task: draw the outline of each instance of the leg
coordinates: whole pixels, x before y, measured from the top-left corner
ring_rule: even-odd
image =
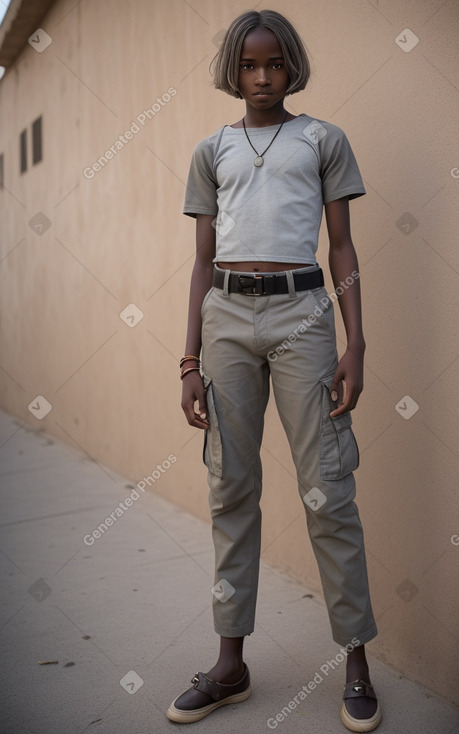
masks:
[[[334,406],[329,390],[337,362],[336,347],[332,309],[315,311],[318,297],[325,298],[325,289],[315,297],[313,292],[298,295],[292,302],[292,312],[297,311],[297,326],[312,311],[317,317],[305,332],[296,331],[291,316],[288,326],[281,317],[277,322],[273,319],[273,344],[271,370],[276,404],[289,441],[297,472],[299,491],[305,506],[309,535],[318,564],[334,639],[340,644],[352,647],[347,660],[347,681],[361,680],[370,683],[364,644],[377,634],[370,603],[362,528],[355,502],[355,484],[352,472],[358,464],[358,452],[352,432],[350,415],[331,420],[328,415]],[[363,696],[345,700],[350,715],[360,720],[370,719],[375,715],[377,703],[374,699]],[[275,351],[275,342],[286,344],[285,352]],[[287,347],[286,338],[289,333],[297,335]]]
[[[243,647],[244,637],[240,637],[230,638],[220,637],[220,651],[218,660],[216,664],[207,674],[210,678],[219,682],[229,684],[235,683],[240,680],[244,672],[243,661]]]
[[[203,343],[202,364],[207,393],[210,428],[207,432],[204,459],[208,469],[209,503],[212,521],[212,532],[215,549],[215,574],[212,599],[215,631],[223,638],[240,638],[253,632],[258,581],[261,535],[261,517],[260,502],[262,486],[262,471],[260,455],[265,410],[269,393],[269,371],[265,360],[254,353],[253,336],[253,299],[234,295],[228,300],[218,290],[206,303],[203,320],[202,339]]]
[[[346,679],[346,683],[347,683],[357,680],[362,680],[371,683],[369,675],[369,670],[365,652],[365,645],[361,645],[356,647],[349,653],[347,658]]]
[[[269,390],[269,371],[265,360],[253,353],[253,301],[242,296],[230,300],[217,291],[208,298],[204,307],[202,337],[203,348],[202,361],[210,427],[205,436],[204,459],[208,469],[209,501],[215,550],[215,577],[212,592],[215,631],[220,635],[220,653],[216,665],[205,674],[198,673],[193,680],[194,686],[171,703],[167,716],[174,721],[188,723],[201,719],[221,704],[245,700],[250,694],[249,673],[242,656],[244,636],[253,632],[258,580],[261,534],[261,513],[259,505],[262,477],[260,455],[264,416]]]
[[[365,645],[356,647],[348,654],[346,672],[346,683],[362,681],[371,684],[368,665],[365,652]],[[354,718],[361,720],[370,719],[375,716],[378,706],[377,700],[363,696],[356,698],[351,698],[346,700],[346,708],[349,714]]]
[[[352,431],[350,413],[332,420],[328,415],[335,406],[330,395],[330,387],[337,364],[336,343],[332,308],[324,309],[321,299],[322,309],[304,333],[297,331],[297,336],[277,359],[272,359],[270,365],[274,393],[280,417],[287,435],[297,472],[299,491],[304,504],[310,538],[318,564],[334,639],[339,645],[364,644],[375,636],[376,630],[369,597],[362,529],[355,500],[355,482],[352,472],[358,464],[358,451]],[[306,316],[317,314],[317,296],[326,297],[325,288],[297,294],[290,302],[288,310],[281,302],[278,309],[273,308],[270,336],[274,345],[282,342]]]

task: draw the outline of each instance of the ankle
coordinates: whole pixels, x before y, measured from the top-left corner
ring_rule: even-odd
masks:
[[[242,659],[237,658],[231,659],[226,658],[222,659],[219,659],[216,664],[207,674],[211,678],[217,682],[229,684],[236,683],[241,679],[244,671],[244,664]]]
[[[367,683],[371,684],[368,666],[365,668],[354,668],[354,667],[346,669],[346,683],[354,682],[359,680]]]
[[[370,684],[369,669],[365,653],[364,646],[360,647],[355,649],[348,655],[346,667],[346,683],[352,682],[356,680],[362,680]]]

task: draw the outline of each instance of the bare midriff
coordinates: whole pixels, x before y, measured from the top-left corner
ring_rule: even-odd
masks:
[[[277,272],[302,268],[310,266],[312,264],[298,263],[257,262],[218,262],[217,264],[219,268],[242,272]]]

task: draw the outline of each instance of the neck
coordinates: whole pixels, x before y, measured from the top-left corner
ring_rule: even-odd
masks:
[[[259,127],[270,126],[282,123],[286,115],[286,111],[283,105],[283,99],[277,105],[267,110],[257,110],[250,106],[246,102],[245,127]]]

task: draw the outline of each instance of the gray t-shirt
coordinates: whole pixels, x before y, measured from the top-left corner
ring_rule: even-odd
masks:
[[[315,264],[323,205],[341,197],[355,198],[366,193],[356,160],[345,133],[337,125],[302,114],[285,123],[265,156],[262,167],[253,166],[256,154],[248,142],[243,128],[233,128],[226,125],[197,144],[194,150],[189,172],[183,213],[194,217],[198,214],[215,215],[214,226],[216,230],[216,255],[213,262],[259,261]],[[260,128],[246,128],[254,148],[260,153],[269,145],[279,125]]]

